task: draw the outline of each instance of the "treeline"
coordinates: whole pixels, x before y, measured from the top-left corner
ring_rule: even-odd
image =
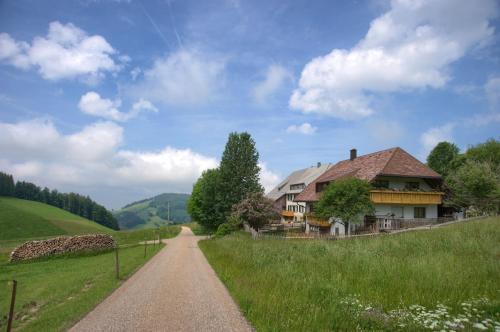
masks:
[[[494,139],[490,139],[485,142],[469,147],[463,154],[455,144],[447,142],[441,142],[432,150],[427,159],[427,165],[442,175],[444,179],[444,187],[446,195],[444,205],[460,210],[465,210],[468,216],[488,214],[496,214],[500,213],[500,141]]]
[[[12,175],[0,172],[0,196],[8,196],[26,200],[37,201],[60,208],[95,222],[112,229],[119,230],[119,225],[112,213],[108,211],[105,207],[95,202],[90,197],[74,193],[62,193],[55,190],[50,190],[48,187],[42,188],[30,182],[20,181],[15,182]]]

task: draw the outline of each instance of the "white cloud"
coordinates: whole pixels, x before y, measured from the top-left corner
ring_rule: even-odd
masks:
[[[439,127],[435,127],[431,128],[425,132],[421,135],[420,139],[423,149],[421,156],[425,159],[431,150],[439,143],[445,141],[452,142],[453,140],[452,132],[455,126],[453,123],[449,123]]]
[[[142,70],[138,67],[136,67],[130,71],[130,75],[131,75],[133,81],[135,81],[137,78],[142,72]]]
[[[261,170],[259,176],[261,185],[263,186],[266,193],[270,191],[280,182],[280,178],[279,174],[277,174],[268,169],[265,163],[259,163],[259,166]]]
[[[85,82],[96,83],[108,72],[115,72],[121,69],[121,64],[131,60],[127,55],[119,56],[117,51],[101,35],[94,35],[90,36],[83,30],[70,23],[65,24],[55,21],[50,23],[48,34],[44,37],[36,36],[31,43],[15,41],[8,33],[0,33],[0,60],[22,69],[28,69],[35,66],[43,78],[55,81],[63,79],[80,78]],[[118,57],[118,63],[114,61],[113,56]]]
[[[134,94],[147,97],[149,99],[171,105],[191,106],[200,104],[213,99],[218,89],[222,84],[224,68],[224,61],[219,59],[211,58],[196,51],[182,49],[163,58],[157,59],[154,63],[151,69],[144,70],[143,75],[143,79],[131,87],[131,92]]]
[[[500,77],[493,77],[489,79],[485,85],[485,89],[486,95],[490,105],[492,108],[497,106],[500,105]]]
[[[294,133],[307,135],[311,135],[315,133],[317,129],[318,128],[311,125],[311,124],[306,122],[300,125],[290,125],[286,130],[287,133]]]
[[[491,40],[495,29],[488,22],[497,15],[497,6],[494,0],[486,0],[481,2],[448,0],[423,0],[419,1],[393,0],[389,11],[372,21],[366,36],[351,50],[335,49],[329,54],[315,58],[306,65],[302,72],[298,88],[294,91],[290,99],[290,107],[306,113],[318,113],[345,119],[354,119],[368,116],[374,112],[370,104],[371,93],[389,92],[430,87],[435,88],[443,87],[450,80],[449,65],[462,57],[473,48],[482,46]]]
[[[256,102],[261,104],[265,103],[267,99],[281,87],[286,80],[291,80],[292,76],[290,72],[285,68],[283,66],[274,64],[268,67],[264,80],[257,84],[254,88],[252,92],[253,97]]]
[[[79,107],[81,111],[87,114],[111,120],[120,121],[126,121],[137,116],[142,111],[158,112],[158,109],[149,101],[141,98],[141,99],[133,104],[132,108],[128,113],[120,112],[119,109],[121,105],[121,100],[112,100],[101,97],[98,93],[91,91],[82,96],[79,102]]]
[[[153,192],[172,190],[182,192],[191,192],[192,184],[205,169],[217,167],[218,163],[216,159],[197,153],[189,149],[178,149],[168,146],[158,151],[136,151],[122,149],[123,137],[123,128],[112,122],[98,122],[84,128],[80,131],[66,135],[59,132],[50,120],[34,120],[20,123],[0,123],[0,169],[11,173],[17,178],[57,188],[68,186],[73,190],[92,187],[105,191],[109,188],[119,188],[130,191],[130,187],[144,189]]]

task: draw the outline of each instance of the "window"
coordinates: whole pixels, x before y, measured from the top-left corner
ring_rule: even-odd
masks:
[[[289,201],[293,201],[295,199],[295,195],[291,194],[287,194],[287,200]]]
[[[300,190],[305,188],[305,184],[304,183],[301,183],[297,184],[291,184],[290,186],[290,190]]]
[[[424,207],[415,207],[414,210],[414,218],[426,218],[426,208]]]
[[[329,183],[330,182],[324,182],[320,183],[317,183],[316,186],[316,192],[321,192],[325,190]]]
[[[377,180],[373,182],[373,187],[376,188],[389,188],[389,181],[385,180]]]
[[[410,190],[418,190],[420,188],[419,183],[420,182],[406,182],[405,189]]]

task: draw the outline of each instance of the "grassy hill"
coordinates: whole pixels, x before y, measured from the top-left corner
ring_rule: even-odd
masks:
[[[487,219],[466,222],[435,229],[398,234],[333,241],[309,240],[252,240],[247,233],[238,233],[221,238],[201,241],[199,246],[242,310],[257,331],[326,331],[333,330],[352,331],[356,330],[413,331],[436,330],[494,330],[493,325],[500,327],[500,216]]]
[[[42,237],[57,235],[66,235],[91,233],[100,232],[109,232],[111,230],[103,226],[61,209],[43,203],[7,197],[0,197],[0,240],[7,240],[31,238]]]
[[[190,218],[187,212],[187,202],[190,196],[189,194],[166,193],[151,198],[139,201],[126,205],[121,209],[114,212],[121,229],[130,229],[147,228],[167,225],[175,222],[176,224],[189,222]],[[168,220],[168,205],[170,205],[170,220]]]

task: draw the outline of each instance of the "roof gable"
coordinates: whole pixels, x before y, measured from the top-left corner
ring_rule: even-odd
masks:
[[[297,196],[296,201],[317,201],[320,195],[316,191],[316,183],[329,182],[348,176],[353,176],[364,180],[371,181],[380,175],[402,176],[407,177],[440,178],[440,175],[419,161],[401,148],[397,147],[357,157],[353,160],[346,160],[340,161],[307,186],[302,193]]]

